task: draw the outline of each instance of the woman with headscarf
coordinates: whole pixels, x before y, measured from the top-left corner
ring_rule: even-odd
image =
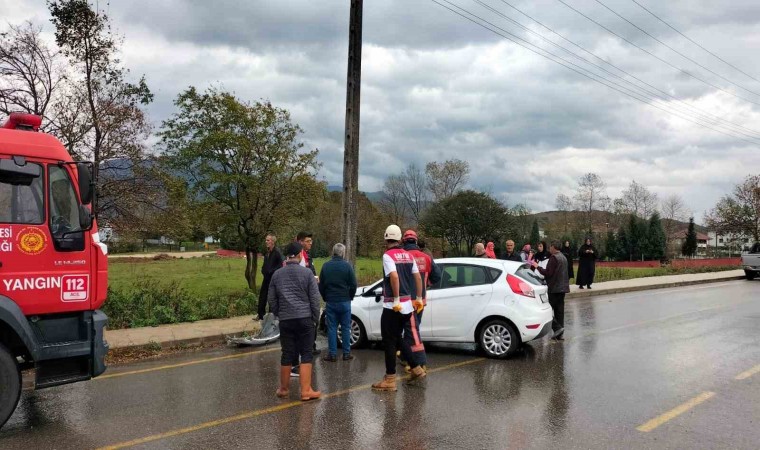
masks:
[[[520,253],[520,257],[523,263],[524,262],[529,262],[531,261],[533,257],[533,253],[531,252],[531,248],[530,244],[525,244],[521,252]]]
[[[541,262],[548,259],[551,256],[549,252],[545,241],[540,241],[537,246],[537,251],[535,254],[533,259],[537,262]]]
[[[495,250],[494,251],[495,246],[493,242],[488,242],[486,246],[485,254],[487,258],[494,259],[496,259]]]
[[[597,257],[597,250],[593,245],[590,237],[587,237],[584,244],[580,248],[578,252],[579,260],[578,277],[577,275],[576,284],[583,290],[585,285],[589,290],[594,280],[595,268],[595,260]]]
[[[566,258],[568,263],[568,279],[572,279],[576,276],[574,275],[573,258],[573,252],[569,241],[566,240],[563,245],[561,251]]]

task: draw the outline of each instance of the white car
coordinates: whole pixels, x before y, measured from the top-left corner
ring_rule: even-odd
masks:
[[[553,312],[548,300],[547,288],[541,279],[525,263],[479,258],[447,258],[434,261],[442,268],[441,281],[428,289],[428,300],[421,323],[420,332],[423,342],[476,343],[488,357],[505,358],[511,355],[524,343],[548,335],[551,331]],[[370,341],[381,341],[380,319],[382,312],[382,282],[378,281],[372,285],[359,289],[352,303],[352,319],[351,342],[352,348],[363,345]]]

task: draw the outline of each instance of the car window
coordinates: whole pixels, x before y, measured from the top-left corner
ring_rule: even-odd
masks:
[[[450,264],[444,266],[442,272],[441,289],[480,285],[489,283],[488,275],[484,267],[471,265]]]
[[[44,220],[43,189],[43,177],[39,176],[32,179],[32,181],[30,185],[18,184],[4,180],[0,180],[0,223],[31,224],[42,224]]]
[[[375,290],[382,287],[382,282],[379,282],[367,288],[362,295],[364,297],[375,297]]]
[[[491,283],[495,282],[500,279],[502,272],[501,270],[493,268],[489,268],[489,273],[491,277]]]
[[[544,285],[544,281],[533,271],[529,267],[528,265],[523,265],[518,268],[514,274],[518,276],[529,283],[535,285]]]

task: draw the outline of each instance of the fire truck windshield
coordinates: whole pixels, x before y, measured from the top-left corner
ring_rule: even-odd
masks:
[[[0,223],[27,224],[42,224],[44,221],[44,202],[43,177],[39,176],[30,179],[30,184],[25,183],[19,184],[7,179],[0,177]]]

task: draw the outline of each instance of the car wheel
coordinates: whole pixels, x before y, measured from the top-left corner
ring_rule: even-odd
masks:
[[[757,274],[757,272],[753,271],[746,271],[745,269],[745,276],[747,280],[753,280],[756,278]]]
[[[350,346],[352,348],[360,348],[364,346],[367,341],[367,337],[365,329],[361,323],[356,317],[352,316],[351,319]],[[341,327],[339,324],[338,329],[338,341],[342,346],[342,336]]]
[[[1,428],[14,412],[20,398],[22,381],[21,376],[16,360],[4,346],[0,343],[0,426]]]
[[[498,359],[504,359],[514,354],[521,345],[519,337],[514,327],[505,320],[495,319],[486,323],[480,328],[479,339],[479,344],[481,349],[488,357]]]

